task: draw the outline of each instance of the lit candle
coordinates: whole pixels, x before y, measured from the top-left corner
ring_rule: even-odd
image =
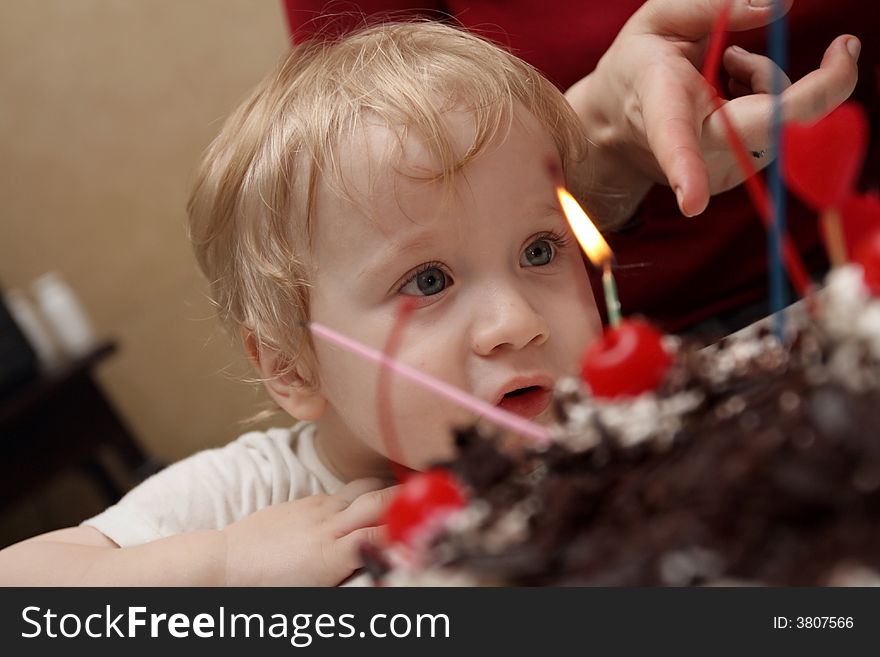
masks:
[[[578,203],[564,187],[557,185],[556,190],[562,209],[579,243],[590,261],[603,269],[603,283],[610,326],[597,341],[588,346],[582,360],[582,377],[594,396],[604,398],[633,397],[654,389],[660,384],[673,359],[663,346],[663,335],[647,322],[640,319],[622,320],[616,286],[611,270],[613,253],[598,230]]]
[[[611,269],[613,254],[606,241],[577,201],[563,186],[557,186],[556,192],[564,213],[579,243],[589,259],[593,264],[602,268],[602,281],[609,322],[612,327],[620,326],[621,320],[620,305],[615,281]]]

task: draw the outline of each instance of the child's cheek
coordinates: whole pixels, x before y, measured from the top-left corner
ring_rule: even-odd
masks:
[[[395,429],[399,441],[404,465],[421,470],[441,460],[449,459],[454,456],[452,427],[468,424],[474,420],[472,414],[429,391],[405,382],[395,386],[392,401]]]
[[[436,425],[436,431],[425,430],[412,434],[415,440],[404,441],[406,444],[404,448],[404,465],[417,470],[423,471],[439,462],[446,461],[454,457],[455,453],[452,433],[447,424]]]

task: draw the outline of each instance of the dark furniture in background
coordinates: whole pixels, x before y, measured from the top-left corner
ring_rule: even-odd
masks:
[[[25,336],[13,318],[3,300],[2,287],[0,287],[0,399],[36,376],[38,372],[38,363],[36,355]]]
[[[93,378],[93,368],[116,351],[115,342],[103,342],[87,355],[70,362],[57,371],[42,374],[0,399],[0,509],[25,496],[64,470],[72,468],[80,469],[97,485],[109,504],[115,503],[129,486],[159,469],[155,462],[147,458],[129,429]],[[99,457],[101,448],[112,449],[128,472],[129,481],[123,482],[114,477]]]

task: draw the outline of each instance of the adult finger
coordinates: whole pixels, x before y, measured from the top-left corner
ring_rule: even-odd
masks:
[[[770,151],[770,124],[772,115],[775,86],[779,84],[782,91],[792,86],[788,76],[769,58],[732,46],[724,53],[724,65],[731,77],[729,87],[736,100],[726,104],[725,110],[740,137],[748,150],[762,155],[754,163],[757,169],[761,169],[772,161],[773,155]],[[703,143],[725,144],[726,136],[720,114],[714,113],[706,125],[707,136],[712,137]],[[734,185],[734,179],[728,176],[716,178],[716,184],[720,184],[722,190]],[[731,173],[739,173],[734,167]],[[774,78],[779,75],[778,83]]]
[[[858,40],[851,36],[837,37],[828,48],[820,68],[791,85],[782,95],[782,108],[784,121],[811,122],[823,117],[846,99],[854,88],[857,75],[856,58],[847,48],[854,42],[858,45]],[[761,168],[770,162],[775,155],[770,148],[770,126],[773,108],[773,96],[766,94],[752,94],[731,101],[724,106],[727,114],[747,149],[764,155],[754,163]],[[717,150],[726,144],[726,134],[719,112],[714,112],[705,124],[705,136],[711,150]]]
[[[770,129],[773,113],[773,95],[751,93],[725,103],[723,110],[747,151],[760,155],[752,161],[756,170],[762,169],[770,163],[775,156],[770,147]],[[731,148],[729,144],[724,122],[718,110],[709,116],[704,126],[704,144],[708,152],[719,154],[724,153],[724,159],[729,161],[729,166],[725,166],[727,173],[722,175],[716,167],[713,193],[729,189],[742,181],[742,174],[735,160],[730,159]]]
[[[856,85],[858,74],[857,62],[861,44],[855,36],[844,35],[835,39],[826,51],[819,69],[813,71],[796,82],[783,94],[784,106],[784,117],[786,121],[808,122],[815,121],[827,114],[849,97]]]
[[[648,0],[634,16],[633,29],[651,33],[673,35],[693,40],[707,36],[713,27],[719,14],[726,3],[730,1],[730,11],[727,29],[734,31],[742,31],[764,26],[770,23],[775,16],[774,0]],[[782,12],[787,12],[793,4],[793,0],[784,0]]]
[[[741,83],[731,78],[728,82],[728,89],[731,98],[737,98],[753,94],[750,86]]]
[[[709,183],[708,174],[701,150],[699,132],[702,121],[697,112],[697,101],[685,87],[674,83],[664,76],[658,75],[650,78],[642,97],[642,114],[648,144],[669,184],[676,194],[679,207],[685,216],[693,216],[703,211],[709,201]]]
[[[377,523],[385,509],[399,489],[399,485],[397,485],[366,493],[357,498],[349,507],[339,513],[333,520],[333,528],[336,536],[342,536],[362,527],[373,525]]]
[[[744,87],[750,89],[752,93],[774,93],[775,89],[776,76],[779,75],[780,90],[783,91],[792,85],[787,75],[770,58],[747,51],[737,46],[732,46],[725,51],[723,61],[725,68],[731,77],[731,82],[736,82],[743,86],[736,87],[739,91]]]

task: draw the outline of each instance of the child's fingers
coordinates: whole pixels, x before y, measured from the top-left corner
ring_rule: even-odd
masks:
[[[775,91],[774,78],[778,73],[782,91],[791,86],[791,82],[788,77],[770,58],[749,52],[737,46],[732,46],[725,51],[723,61],[726,70],[731,77],[731,82],[740,83],[735,87],[738,92],[744,88],[748,89],[753,93],[771,93]]]
[[[342,581],[363,565],[361,553],[362,546],[367,544],[380,545],[384,542],[384,526],[375,525],[357,529],[335,540],[327,549],[324,560],[324,570],[327,579],[335,584]]]
[[[350,562],[353,569],[358,568],[362,566],[361,550],[364,545],[368,545],[381,546],[385,544],[385,537],[386,529],[384,525],[375,525],[357,529],[338,539],[337,543],[342,552],[349,556]]]
[[[350,482],[330,497],[335,503],[336,510],[340,511],[346,508],[364,494],[382,489],[387,484],[378,478],[362,478]]]
[[[383,489],[365,493],[352,502],[348,507],[336,515],[332,521],[332,526],[336,536],[341,537],[363,527],[374,525],[378,522],[387,505],[398,491],[399,486],[392,486]]]

